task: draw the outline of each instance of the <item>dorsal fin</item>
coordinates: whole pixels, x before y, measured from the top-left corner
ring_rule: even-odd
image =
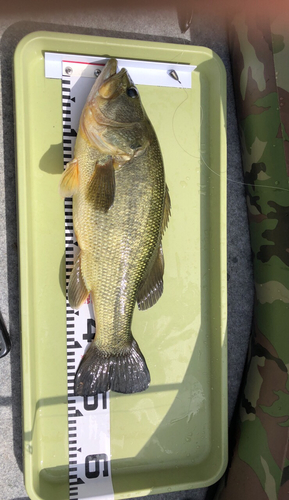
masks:
[[[82,276],[81,267],[81,251],[77,258],[72,271],[69,282],[68,291],[68,299],[70,306],[74,309],[79,309],[81,305],[85,302],[89,294],[89,290],[87,290],[85,283]]]
[[[78,171],[78,162],[75,157],[71,162],[67,163],[65,171],[62,174],[59,186],[60,195],[64,198],[73,196],[77,190],[79,186]]]

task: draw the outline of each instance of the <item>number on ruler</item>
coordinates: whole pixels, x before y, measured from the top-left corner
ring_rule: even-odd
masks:
[[[83,339],[86,340],[88,341],[86,342],[91,342],[93,339],[95,335],[95,331],[92,332],[92,326],[95,330],[95,320],[90,318],[88,319],[87,320],[87,333],[84,333],[83,335]]]
[[[100,470],[100,466],[99,462],[102,460],[104,461],[103,468],[103,476],[106,477],[108,476],[108,456],[105,454],[97,454],[93,455],[88,455],[85,460],[85,473],[86,477],[90,479],[92,478],[96,478],[99,476]],[[91,465],[93,466],[93,470],[89,470]]]
[[[97,395],[91,396],[85,396],[83,397],[83,401],[84,409],[87,411],[92,411],[98,408],[98,393]],[[106,393],[102,393],[102,407],[103,409],[107,409],[107,397]]]

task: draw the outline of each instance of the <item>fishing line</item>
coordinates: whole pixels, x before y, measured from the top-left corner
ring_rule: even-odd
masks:
[[[188,99],[189,95],[185,88],[181,84],[180,80],[171,74],[170,76],[176,80],[178,80],[180,84],[180,88],[187,95],[184,99],[176,108],[173,115],[172,120],[172,128],[174,137],[177,143],[182,150],[191,157],[198,159],[198,156],[193,155],[182,146],[177,137],[175,131],[176,130],[175,125],[175,121],[176,115],[179,109]],[[289,188],[285,188],[276,186],[267,186],[259,184],[253,183],[248,183],[240,181],[235,180],[227,176],[227,181],[231,183],[237,184],[249,187],[252,187],[264,189],[270,189],[289,192]],[[203,156],[201,149],[200,148],[200,153],[201,167],[204,165],[208,170],[218,177],[222,175],[215,171],[208,165]],[[183,55],[184,51],[182,51],[172,58],[172,60]],[[203,122],[203,110],[201,106],[201,120],[200,127]],[[183,45],[188,45],[184,42],[187,40],[183,37]]]
[[[172,120],[172,128],[175,140],[181,149],[187,154],[191,157],[198,159],[198,156],[194,155],[187,151],[179,141],[176,134],[176,130],[175,121],[176,115],[179,109],[188,99],[189,95],[186,89],[180,84],[180,89],[185,92],[186,95],[184,99],[176,108],[173,115]],[[264,189],[270,189],[289,192],[289,188],[284,188],[276,186],[267,186],[259,184],[249,183],[244,182],[235,180],[227,176],[227,181],[231,183]],[[213,170],[207,163],[204,158],[201,149],[200,152],[201,167],[204,165],[208,170],[218,177],[221,177],[221,174]],[[201,106],[201,120],[200,127],[203,122],[203,110]]]

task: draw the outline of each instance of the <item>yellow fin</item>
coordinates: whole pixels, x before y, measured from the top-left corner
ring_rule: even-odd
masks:
[[[162,294],[163,290],[163,284],[164,262],[163,254],[162,245],[160,244],[157,254],[153,263],[149,270],[145,279],[142,283],[140,287],[137,296],[138,309],[145,310],[151,307],[158,301]]]
[[[70,277],[68,288],[68,300],[71,308],[75,309],[79,309],[81,305],[85,302],[89,294],[83,279],[81,272],[81,252],[77,258]]]
[[[163,235],[167,226],[168,226],[168,223],[171,212],[171,203],[170,196],[169,194],[167,184],[165,187],[164,212],[161,230],[161,235]]]
[[[106,212],[112,205],[114,201],[115,191],[115,173],[113,165],[113,161],[111,157],[103,164],[96,163],[95,170],[93,174],[87,190],[87,201],[94,204],[95,208],[98,210]]]
[[[66,168],[61,177],[59,188],[60,194],[63,198],[67,197],[71,197],[77,190],[79,185],[78,172],[78,162],[76,158],[67,164]]]

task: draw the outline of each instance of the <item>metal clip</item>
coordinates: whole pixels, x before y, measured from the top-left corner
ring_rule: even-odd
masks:
[[[172,70],[168,70],[168,72],[169,76],[173,78],[173,79],[177,81],[181,84],[181,83],[178,76],[177,72],[173,69]]]

